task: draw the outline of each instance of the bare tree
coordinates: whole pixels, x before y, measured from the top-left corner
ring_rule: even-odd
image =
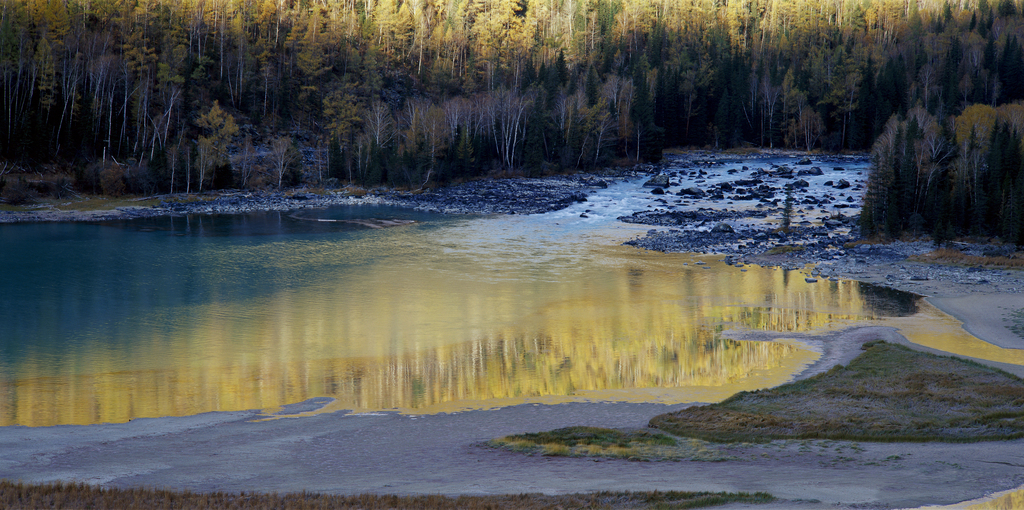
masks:
[[[506,169],[513,169],[517,148],[525,137],[527,111],[532,104],[532,98],[521,96],[514,91],[502,90],[497,93],[493,103],[496,125],[493,130],[497,144],[499,154]]]
[[[271,143],[271,156],[277,178],[277,186],[279,190],[283,184],[283,175],[290,164],[293,163],[293,154],[290,150],[292,141],[290,137],[276,137]]]
[[[235,166],[239,169],[241,180],[241,187],[246,188],[249,184],[254,172],[255,165],[253,165],[252,160],[255,156],[255,150],[251,136],[246,135],[244,139],[239,153],[235,158]]]

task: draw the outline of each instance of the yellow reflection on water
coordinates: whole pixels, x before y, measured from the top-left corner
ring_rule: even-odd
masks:
[[[884,319],[881,324],[898,328],[901,334],[914,343],[948,353],[979,359],[1024,366],[1024,350],[1003,348],[978,339],[963,329],[961,322],[922,299],[919,303],[919,311],[914,316]]]
[[[524,402],[639,401],[674,403],[720,400],[736,392],[783,384],[819,355],[794,341],[752,342],[721,338],[723,329],[810,332],[845,326],[874,316],[858,286],[850,282],[806,283],[801,274],[760,267],[734,268],[707,258],[703,267],[690,255],[646,253],[623,247],[603,247],[586,254],[590,262],[571,265],[555,274],[516,267],[498,273],[492,265],[427,250],[405,263],[361,266],[360,271],[319,275],[314,285],[282,289],[268,296],[217,300],[210,305],[154,310],[125,322],[132,340],[117,353],[70,345],[60,360],[28,356],[11,378],[0,379],[0,425],[85,424],[216,411],[267,409],[316,397],[336,398],[328,408],[367,411],[391,409],[421,413],[487,408]],[[265,248],[269,253],[219,253],[210,264],[227,263],[240,257],[268,257],[269,265],[312,263],[346,255],[327,243],[315,246]],[[301,263],[283,252],[302,250]]]
[[[1018,510],[1024,507],[1024,489],[1020,489],[1000,496],[989,501],[985,501],[980,503],[972,504],[966,507],[969,510]]]

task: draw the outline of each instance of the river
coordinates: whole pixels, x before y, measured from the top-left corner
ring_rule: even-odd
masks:
[[[179,416],[214,411],[275,408],[317,397],[333,399],[325,410],[436,412],[491,408],[527,402],[616,401],[677,403],[717,401],[739,391],[783,384],[820,355],[799,337],[864,323],[908,325],[934,337],[936,312],[908,295],[844,280],[808,283],[800,271],[726,265],[714,256],[654,253],[620,245],[648,228],[617,222],[617,217],[648,206],[652,196],[635,181],[616,183],[569,209],[531,216],[446,216],[380,206],[340,207],[321,211],[157,218],[119,222],[0,225],[0,426],[122,422],[136,417]],[[729,330],[783,333],[776,342],[737,341],[722,334]],[[973,342],[951,318],[938,327],[945,342]],[[377,228],[380,219],[399,220],[400,226]]]

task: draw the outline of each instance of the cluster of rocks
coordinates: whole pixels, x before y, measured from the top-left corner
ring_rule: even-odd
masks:
[[[781,202],[783,194],[788,190],[808,192],[811,184],[801,176],[820,176],[824,173],[819,166],[794,172],[789,166],[773,166],[767,169],[758,168],[750,172],[749,177],[709,184],[703,188],[693,185],[681,188],[674,195],[685,198],[718,201],[728,200],[737,201],[756,201],[761,204],[778,206]],[[693,164],[683,164],[683,169],[656,175],[643,184],[645,188],[652,188],[651,194],[662,195],[670,194],[669,188],[680,185],[679,178],[692,178],[694,184],[704,183],[708,172],[702,169],[686,170]],[[796,199],[796,204],[820,206],[830,205],[837,209],[853,207],[856,200],[853,196],[825,194],[818,195],[807,194]],[[839,190],[851,188],[855,191],[862,191],[862,185],[854,185],[845,179],[825,181],[825,186]],[[773,185],[774,181],[790,178],[790,182]],[[738,170],[728,170],[728,174],[736,174]],[[750,171],[745,165],[742,170]]]
[[[594,189],[607,188],[608,184],[605,180],[589,175],[576,175],[544,178],[490,179],[469,182],[416,194],[391,194],[388,198],[401,205],[427,211],[454,214],[534,214],[563,209],[575,203],[586,201],[589,193]]]
[[[713,223],[752,218],[766,218],[772,211],[764,210],[736,211],[702,207],[695,210],[667,210],[661,209],[641,211],[637,211],[628,216],[622,216],[617,219],[625,223],[659,226],[681,226],[704,227],[709,223]]]
[[[201,214],[235,214],[266,211],[287,211],[299,209],[312,209],[343,205],[365,205],[387,203],[382,197],[374,195],[357,196],[338,191],[320,194],[298,191],[293,193],[271,192],[221,192],[208,200],[182,201],[162,201],[152,209],[125,208],[123,211],[133,216],[150,216],[171,214],[176,215]]]
[[[915,292],[922,284],[937,282],[957,284],[966,292],[987,291],[997,289],[1003,292],[1018,293],[1024,291],[1024,275],[1019,271],[1009,271],[1005,269],[921,262],[909,262],[910,258],[931,252],[937,248],[931,241],[902,242],[898,241],[882,245],[860,244],[849,250],[849,256],[819,263],[815,270],[816,275],[860,278],[878,272],[876,284],[890,288]],[[1013,246],[959,242],[946,246],[967,255],[986,256],[1008,256],[1016,252]]]
[[[744,258],[760,255],[771,250],[786,246],[793,247],[798,255],[786,259],[795,267],[800,262],[807,262],[846,256],[846,251],[841,247],[857,239],[857,233],[841,233],[827,226],[815,226],[793,227],[787,232],[750,228],[734,228],[725,223],[719,223],[708,230],[689,229],[685,230],[672,229],[665,231],[651,230],[643,237],[629,240],[625,244],[655,251],[671,252],[715,253]]]

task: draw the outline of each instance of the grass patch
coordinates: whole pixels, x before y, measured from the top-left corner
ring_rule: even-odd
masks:
[[[35,200],[32,204],[14,205],[0,203],[0,211],[15,212],[27,212],[53,210],[64,211],[81,211],[79,212],[114,210],[120,207],[151,207],[160,203],[161,199],[149,197],[119,197],[115,198],[96,196],[88,196],[82,198],[66,199],[45,198]]]
[[[160,203],[161,200],[157,198],[120,197],[116,198],[94,197],[80,199],[71,201],[51,200],[45,201],[50,203],[57,209],[63,211],[84,211],[113,210],[120,207],[151,207]]]
[[[801,245],[777,245],[765,251],[763,255],[782,255],[790,253],[799,252],[805,251],[805,247]]]
[[[811,378],[770,389],[739,393],[720,403],[692,408],[656,416],[649,425],[676,435],[717,442],[760,442],[777,439],[823,439],[881,441],[926,441],[967,442],[1024,438],[1024,380],[1011,374],[966,360],[923,353],[883,342],[865,344],[866,351],[845,367],[840,366]]]
[[[689,460],[720,461],[728,458],[703,441],[687,439],[681,441],[667,435],[648,430],[626,431],[592,427],[570,427],[546,432],[520,434],[504,437],[487,442],[489,446],[532,455],[579,457],[595,457],[618,458],[633,460]]]
[[[450,497],[437,495],[417,496],[364,495],[344,496],[303,493],[291,494],[209,493],[201,494],[188,491],[175,491],[152,489],[105,489],[78,483],[32,484],[14,483],[0,480],[0,507],[14,509],[58,508],[69,509],[146,509],[150,508],[265,509],[384,509],[407,508],[430,509],[527,509],[584,508],[662,508],[669,509],[702,508],[732,503],[770,503],[776,499],[768,493],[654,492],[603,492],[548,496],[537,494]]]
[[[1015,334],[1019,337],[1024,338],[1024,309],[1019,309],[1009,315],[1012,322],[1009,328],[1011,332]]]
[[[945,248],[941,248],[925,254],[909,256],[908,260],[916,262],[929,263],[936,263],[957,265],[990,267],[997,268],[1024,268],[1024,257],[1017,257],[1016,254],[1005,256],[987,256],[969,255],[955,249]]]

